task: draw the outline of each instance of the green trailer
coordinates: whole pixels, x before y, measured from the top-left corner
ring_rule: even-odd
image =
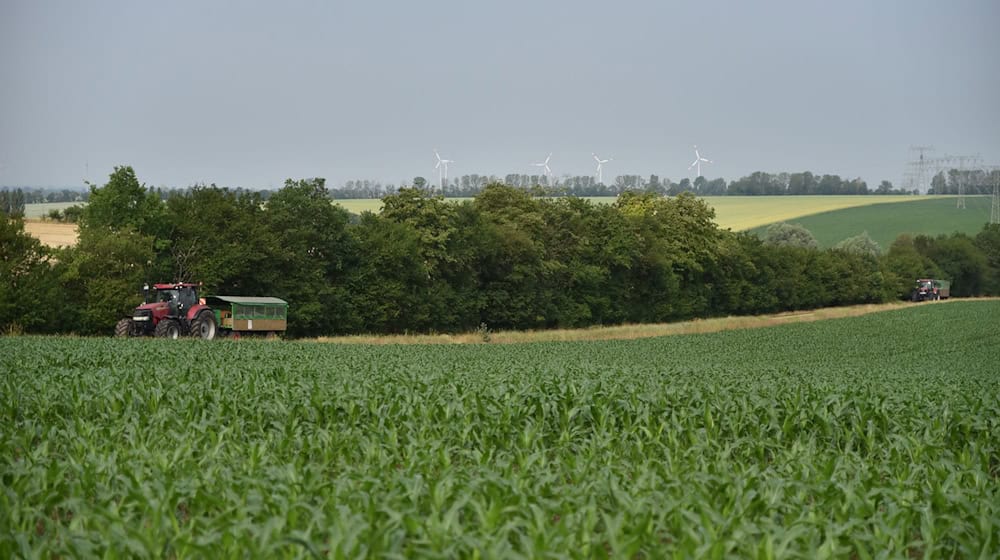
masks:
[[[220,335],[237,337],[252,335],[261,336],[279,336],[287,330],[287,302],[279,298],[263,296],[205,296],[204,301],[214,312]]]

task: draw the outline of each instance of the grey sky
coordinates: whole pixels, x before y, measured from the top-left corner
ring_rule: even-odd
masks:
[[[417,175],[435,179],[433,148],[454,161],[449,175],[527,173],[550,151],[555,174],[592,174],[591,152],[616,159],[604,168],[605,182],[623,172],[683,179],[696,143],[715,164],[703,167],[706,177],[732,180],[755,171],[810,171],[862,177],[873,187],[886,178],[899,185],[910,144],[933,144],[941,153],[980,153],[987,163],[1000,163],[1000,2],[993,0],[926,1],[650,2],[435,1],[411,2],[0,1],[0,185],[80,185],[89,161],[90,180],[103,182],[116,164],[131,164],[147,185],[186,186],[199,182],[256,188],[281,186],[285,178],[325,176],[333,187],[359,177],[397,183]]]

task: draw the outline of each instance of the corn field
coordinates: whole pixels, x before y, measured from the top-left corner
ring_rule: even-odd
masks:
[[[183,341],[26,337],[0,338],[0,557],[211,558],[477,558],[654,558],[997,557],[1000,545],[1000,301],[918,306],[855,318],[753,330],[627,341],[449,346],[383,346],[251,341]]]

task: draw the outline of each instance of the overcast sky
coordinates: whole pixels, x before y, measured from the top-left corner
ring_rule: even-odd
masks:
[[[257,188],[280,187],[286,178],[325,177],[331,187],[361,177],[397,184],[418,175],[436,180],[434,148],[453,161],[449,175],[527,173],[551,151],[554,174],[593,174],[592,151],[615,160],[605,165],[605,181],[618,174],[656,174],[676,181],[688,176],[695,143],[714,164],[703,166],[703,175],[732,180],[756,171],[809,171],[863,178],[872,188],[885,178],[899,186],[911,144],[933,144],[941,154],[981,154],[986,163],[1000,164],[1000,2],[993,0],[868,0],[760,2],[424,1],[297,1],[281,2],[0,0],[0,185],[79,186],[85,178],[103,183],[115,165],[128,164],[151,186],[187,186],[198,183]]]

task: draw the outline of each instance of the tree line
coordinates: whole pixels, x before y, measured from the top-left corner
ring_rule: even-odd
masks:
[[[471,198],[481,192],[487,185],[500,183],[552,196],[571,196],[588,197],[617,196],[625,192],[638,191],[673,196],[686,192],[701,196],[850,195],[903,195],[920,194],[917,189],[896,188],[891,181],[883,180],[875,189],[859,178],[847,179],[835,174],[816,174],[808,171],[793,173],[771,173],[758,171],[728,182],[724,178],[708,179],[702,176],[675,181],[652,174],[647,177],[639,175],[619,175],[609,184],[598,182],[594,176],[565,176],[557,179],[537,174],[509,174],[502,177],[471,174],[450,178],[441,185],[417,176],[409,183],[414,187],[431,190],[451,198]],[[932,178],[928,194],[958,194],[960,185],[966,194],[990,194],[995,184],[1000,183],[1000,170],[951,170],[940,172]],[[369,180],[349,180],[340,188],[331,189],[331,196],[338,199],[379,198],[399,191],[394,185]]]
[[[89,191],[73,188],[14,188],[6,187],[0,190],[0,203],[7,202],[25,204],[79,202],[86,202]],[[0,209],[5,208],[1,203]]]
[[[648,192],[663,195],[674,196],[687,192],[700,196],[751,195],[797,195],[918,194],[915,190],[897,189],[888,181],[883,181],[876,189],[870,189],[862,179],[844,179],[837,175],[816,175],[810,172],[796,173],[777,173],[756,172],[729,182],[722,178],[708,179],[702,176],[675,181],[652,174],[647,177],[639,175],[619,175],[608,184],[600,182],[593,176],[566,176],[555,178],[537,174],[508,174],[502,177],[471,174],[451,178],[439,184],[417,176],[409,183],[413,187],[432,190],[450,198],[470,198],[479,194],[487,185],[500,183],[550,196],[598,197],[615,196],[631,191]],[[398,191],[396,187],[375,181],[349,180],[342,187],[331,189],[331,197],[338,199],[380,198]]]
[[[450,198],[471,198],[479,194],[488,185],[500,183],[552,196],[573,196],[590,197],[617,196],[628,191],[641,191],[674,196],[686,191],[699,196],[810,195],[896,195],[919,194],[917,190],[897,188],[888,180],[883,180],[875,189],[859,178],[846,179],[834,174],[816,174],[808,171],[795,173],[771,173],[759,171],[729,182],[722,178],[708,179],[702,176],[692,179],[684,178],[676,182],[656,175],[619,175],[609,184],[598,182],[595,176],[565,176],[557,179],[537,174],[508,174],[504,176],[468,174],[448,179],[441,185],[419,176],[396,185],[368,179],[347,180],[342,186],[327,189],[331,199],[379,199],[396,193],[403,188],[413,187],[439,193]],[[938,173],[931,178],[928,194],[955,195],[961,190],[967,194],[991,194],[995,185],[1000,184],[1000,170],[952,169]],[[86,202],[90,192],[71,189],[0,189],[0,211],[12,204],[26,204],[60,202]],[[203,185],[184,188],[154,188],[161,200]],[[274,191],[267,189],[251,189],[235,188],[236,193],[257,192],[266,201]]]
[[[499,182],[486,185],[472,200],[452,202],[419,188],[404,188],[385,196],[381,212],[353,215],[332,203],[323,179],[289,180],[265,201],[259,193],[206,186],[176,191],[166,198],[140,183],[131,167],[118,167],[104,186],[92,186],[80,219],[78,244],[70,248],[50,249],[25,234],[17,216],[0,215],[0,328],[10,332],[109,334],[117,320],[140,302],[139,286],[148,281],[201,281],[206,293],[277,296],[290,302],[289,334],[293,336],[363,333],[454,332],[487,329],[536,329],[669,321],[710,316],[766,313],[838,305],[880,302],[907,295],[914,278],[931,275],[954,279],[955,295],[995,294],[1000,288],[1000,228],[988,226],[979,236],[901,239],[884,255],[865,249],[863,243],[826,250],[719,229],[712,208],[689,192],[671,198],[652,192],[625,191],[614,204],[597,204],[577,197],[549,198]]]
[[[989,171],[978,169],[968,169],[964,170],[952,169],[945,172],[939,172],[932,179],[928,194],[954,195],[960,193],[960,189],[964,194],[975,195],[985,195],[992,194],[994,188],[1000,184],[1000,169],[994,169]]]

